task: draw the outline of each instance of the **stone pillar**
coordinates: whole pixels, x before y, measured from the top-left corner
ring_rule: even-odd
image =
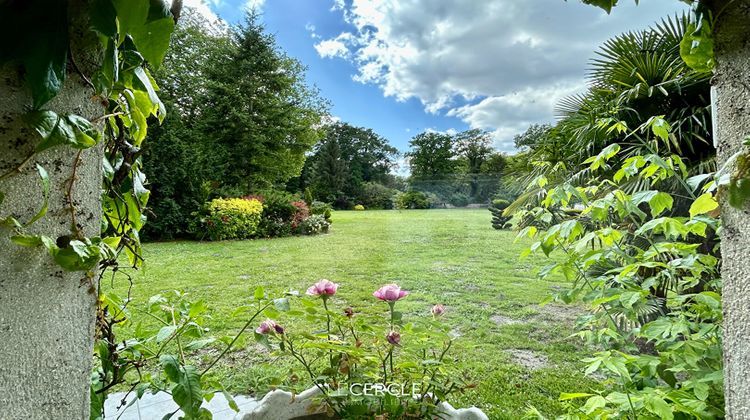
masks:
[[[726,410],[726,419],[750,419],[750,214],[747,207],[741,210],[732,207],[723,199],[722,210],[723,233],[721,246],[723,259],[722,263],[724,323],[724,359]],[[715,54],[717,63],[713,85],[716,90],[716,120],[715,135],[718,141],[719,167],[733,154],[743,149],[742,141],[750,136],[750,0],[717,0],[710,5],[719,17],[715,29]]]
[[[44,248],[23,248],[9,241],[11,231],[0,228],[0,419],[87,419],[89,415],[89,381],[92,364],[93,340],[97,295],[91,279],[81,272],[65,272],[53,262]],[[54,239],[71,233],[71,215],[66,195],[78,151],[62,146],[47,150],[32,158],[17,175],[0,181],[0,191],[6,195],[0,207],[0,218],[13,214],[22,223],[30,220],[42,204],[42,188],[34,165],[39,164],[48,171],[52,183],[48,214],[29,228],[29,232],[48,235]],[[0,67],[0,174],[16,167],[30,154],[40,137],[24,125],[20,118],[31,102],[29,90],[21,79],[22,74],[16,66],[6,65]],[[85,236],[99,235],[101,212],[100,202],[102,145],[82,152],[72,193],[78,225]],[[60,94],[44,107],[59,113],[73,113],[92,119],[104,113],[103,107],[92,98],[93,92],[76,72],[69,61],[66,80]],[[71,47],[79,68],[86,74],[90,75],[98,60],[96,36],[88,30],[84,2],[70,1],[71,21]]]

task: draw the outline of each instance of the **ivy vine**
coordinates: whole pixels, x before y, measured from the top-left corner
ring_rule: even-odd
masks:
[[[0,224],[12,230],[11,240],[19,245],[29,247],[44,246],[55,262],[65,270],[90,272],[117,266],[119,255],[124,251],[131,266],[138,267],[142,262],[139,232],[146,220],[144,212],[149,197],[141,167],[140,156],[150,117],[164,119],[165,109],[157,94],[158,88],[149,71],[149,66],[158,66],[166,52],[175,23],[168,4],[160,0],[93,0],[87,6],[89,26],[100,42],[101,66],[92,74],[84,74],[76,64],[70,44],[70,5],[66,0],[6,1],[0,8],[3,19],[3,35],[27,33],[19,43],[6,43],[0,53],[0,63],[12,62],[21,67],[32,96],[32,105],[23,117],[24,121],[38,136],[33,152],[16,167],[0,176],[0,181],[18,175],[34,157],[50,148],[67,147],[79,150],[67,185],[66,198],[70,208],[70,236],[55,239],[43,234],[29,234],[27,228],[46,214],[48,205],[50,181],[47,171],[37,165],[44,198],[43,206],[31,220],[23,223],[12,216],[0,217]],[[81,151],[101,145],[104,150],[101,236],[85,237],[75,217],[76,212],[71,195],[75,187]],[[94,93],[95,97],[104,107],[103,115],[91,120],[75,114],[63,114],[44,107],[61,91],[66,75],[66,68],[73,68]],[[0,204],[7,197],[0,191]]]

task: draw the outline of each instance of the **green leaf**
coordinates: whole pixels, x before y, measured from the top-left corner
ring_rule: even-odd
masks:
[[[617,5],[618,0],[581,0],[585,4],[592,5],[603,9],[609,14],[613,7]]]
[[[89,15],[92,29],[107,38],[113,38],[117,33],[116,11],[111,0],[93,0],[89,8]]]
[[[161,328],[157,334],[156,339],[156,343],[160,343],[169,338],[176,331],[178,327],[175,325],[169,325]]]
[[[18,245],[26,247],[35,247],[39,246],[43,244],[41,237],[38,235],[34,235],[23,234],[19,235],[15,235],[10,237],[11,241]]]
[[[273,303],[275,308],[280,311],[285,312],[290,310],[290,306],[289,299],[287,298],[276,298],[278,299],[274,299]]]
[[[652,217],[656,217],[666,210],[671,210],[673,205],[673,200],[672,196],[665,192],[657,192],[649,201],[649,205],[651,209],[651,213]]]
[[[130,35],[139,53],[156,69],[161,63],[169,45],[171,34],[174,28],[174,22],[171,16],[164,16],[165,10],[160,1],[138,0],[113,0],[120,25],[121,31]]]
[[[182,366],[176,357],[171,355],[164,355],[160,357],[160,361],[168,379],[175,384],[171,390],[173,400],[185,414],[187,418],[198,418],[201,411],[200,407],[203,401],[203,396],[201,384],[201,376],[193,366]]]
[[[680,44],[680,54],[685,63],[694,70],[700,72],[708,72],[712,71],[715,65],[713,36],[711,26],[708,20],[704,19],[700,22],[699,27],[691,23],[687,28],[684,36]]]
[[[691,205],[689,211],[691,218],[702,214],[708,213],[718,208],[720,206],[711,193],[704,193],[695,200]]]
[[[670,124],[662,116],[652,117],[649,124],[654,135],[655,135],[664,141],[668,141],[669,135],[671,128]]]
[[[254,296],[253,296],[255,300],[260,300],[264,298],[265,296],[264,288],[261,286],[257,286],[254,292]]]
[[[645,406],[647,410],[657,415],[660,419],[665,420],[671,420],[675,417],[672,411],[672,408],[665,400],[660,397],[655,395],[652,395],[645,400]]]
[[[589,397],[595,394],[583,393],[561,393],[560,398],[559,396],[560,401],[564,401],[581,398]]]
[[[36,167],[42,184],[43,202],[42,206],[35,216],[27,222],[25,226],[29,226],[45,216],[48,210],[50,190],[50,183],[49,176],[46,170],[41,166],[37,164]]]
[[[35,150],[37,153],[59,145],[68,145],[78,149],[85,149],[93,146],[97,144],[101,136],[97,129],[85,118],[72,114],[65,116],[61,116],[50,110],[41,110],[37,111],[31,111],[24,115],[25,122],[41,136],[42,140],[37,146]]]

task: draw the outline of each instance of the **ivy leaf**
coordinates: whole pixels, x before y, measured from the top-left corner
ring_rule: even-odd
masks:
[[[61,116],[50,110],[30,111],[24,115],[24,119],[28,125],[38,133],[42,138],[42,140],[35,149],[37,153],[59,145],[68,145],[78,149],[84,149],[89,148],[97,144],[101,136],[97,129],[85,118],[75,115]]]
[[[15,235],[10,237],[11,241],[18,245],[26,247],[36,247],[42,245],[43,243],[40,235],[34,235],[22,234],[20,235]]]
[[[114,4],[121,27],[121,31],[130,35],[138,51],[150,64],[156,68],[161,64],[169,44],[171,34],[174,28],[174,22],[161,0],[114,0]]]
[[[107,38],[113,38],[117,33],[117,13],[113,5],[111,0],[93,0],[89,8],[89,15],[92,29]]]
[[[98,143],[101,137],[102,136],[89,120],[77,115],[71,114],[66,117],[68,121],[74,129],[75,137],[75,143],[74,147],[82,149],[92,147]]]
[[[41,166],[37,164],[36,167],[42,184],[43,202],[41,209],[37,213],[25,226],[29,226],[31,225],[46,215],[48,209],[50,190],[50,181],[49,176],[46,170]]]
[[[708,213],[718,208],[720,206],[711,193],[704,193],[695,200],[690,207],[689,211],[691,218],[697,215]]]
[[[714,54],[714,49],[711,25],[708,20],[702,19],[698,27],[694,24],[688,25],[686,32],[680,44],[680,55],[687,65],[694,70],[700,72],[708,72],[712,71],[715,65]]]

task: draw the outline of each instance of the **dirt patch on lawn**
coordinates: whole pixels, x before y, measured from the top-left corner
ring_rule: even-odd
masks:
[[[490,320],[499,326],[512,325],[522,323],[523,321],[505,316],[497,314],[490,316]]]
[[[539,313],[535,318],[548,321],[555,321],[569,323],[574,323],[578,317],[586,311],[582,308],[574,305],[549,304],[537,307]]]
[[[548,366],[548,358],[544,355],[528,350],[518,349],[503,350],[512,356],[512,361],[530,370],[535,370]]]

